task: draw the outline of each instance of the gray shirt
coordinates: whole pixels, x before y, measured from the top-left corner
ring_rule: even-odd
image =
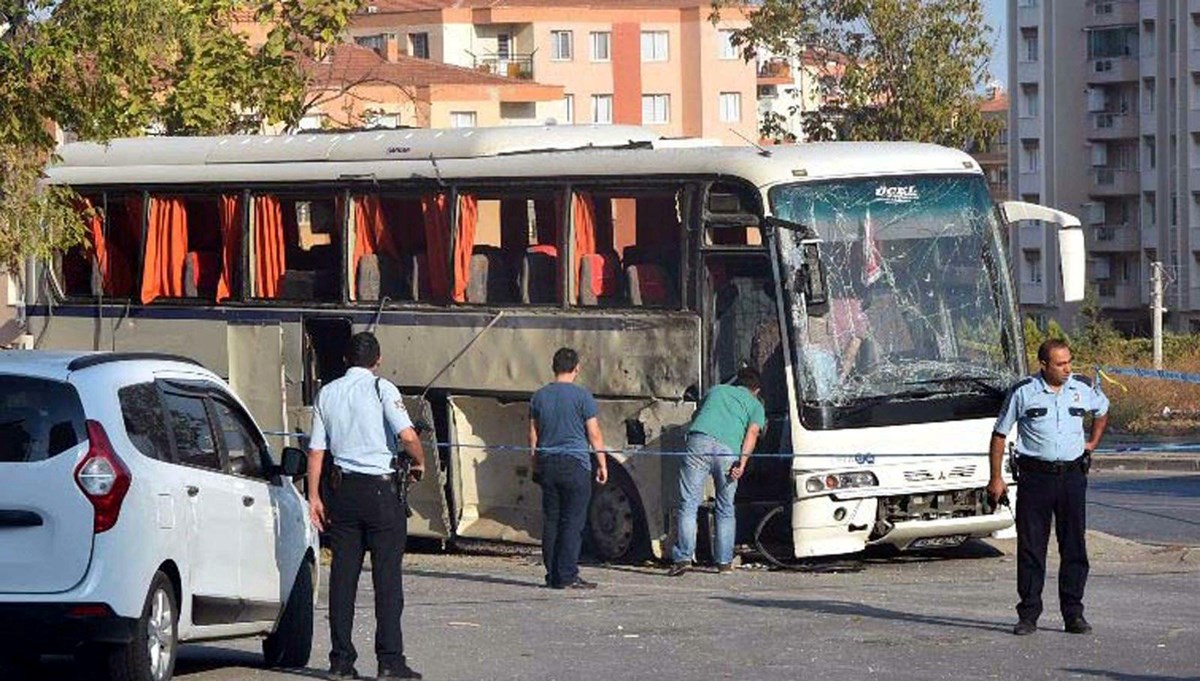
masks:
[[[335,464],[348,471],[367,474],[389,474],[393,471],[391,463],[393,455],[397,452],[397,437],[403,430],[412,426],[398,389],[389,381],[378,378],[370,370],[359,367],[351,367],[344,376],[323,387],[317,397],[309,449],[331,451]]]

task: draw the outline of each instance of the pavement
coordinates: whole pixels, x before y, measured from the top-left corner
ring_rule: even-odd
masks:
[[[1127,452],[1101,452],[1093,455],[1093,468],[1097,470],[1106,470],[1200,472],[1200,453],[1190,453],[1143,451],[1131,451]]]

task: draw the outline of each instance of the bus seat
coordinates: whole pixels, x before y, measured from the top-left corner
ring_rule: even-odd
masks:
[[[407,265],[404,269],[404,289],[407,299],[415,301],[428,300],[432,298],[428,267],[428,261],[425,252],[408,256]]]
[[[626,287],[631,305],[636,307],[651,306],[663,306],[670,307],[675,305],[675,292],[671,284],[671,280],[662,266],[650,264],[635,264],[626,267]]]
[[[504,253],[498,247],[482,245],[474,248],[470,263],[470,276],[466,293],[468,303],[510,303],[515,301],[514,287],[515,281]]]
[[[365,254],[360,257],[356,273],[356,299],[362,301],[379,301],[385,296],[391,299],[401,297],[405,291],[402,265],[389,256],[377,254]]]
[[[522,261],[519,284],[522,304],[552,304],[558,302],[558,255],[556,247],[549,245],[537,245],[528,247]]]
[[[340,282],[334,271],[326,270],[285,270],[282,280],[279,298],[290,300],[302,300],[306,301],[319,300],[335,300],[339,297]]]
[[[618,255],[614,252],[587,254],[581,256],[578,279],[579,283],[579,304],[587,306],[595,306],[601,301],[613,298],[618,295],[620,286],[620,260]]]
[[[219,253],[208,251],[191,251],[186,254],[184,263],[183,286],[183,295],[190,298],[215,296],[221,270],[221,258]]]

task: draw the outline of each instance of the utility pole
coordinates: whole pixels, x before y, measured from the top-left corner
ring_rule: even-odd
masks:
[[[1152,261],[1151,266],[1151,303],[1153,338],[1153,364],[1155,370],[1162,370],[1163,312],[1164,314],[1163,299],[1164,295],[1163,288],[1163,269],[1161,261]]]

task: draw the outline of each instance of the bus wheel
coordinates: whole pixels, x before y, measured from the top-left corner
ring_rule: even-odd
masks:
[[[644,513],[634,483],[628,474],[610,457],[608,467],[609,481],[604,485],[593,484],[592,496],[588,511],[587,526],[585,533],[590,555],[604,562],[623,561],[634,561],[643,557],[648,552],[648,536]]]

